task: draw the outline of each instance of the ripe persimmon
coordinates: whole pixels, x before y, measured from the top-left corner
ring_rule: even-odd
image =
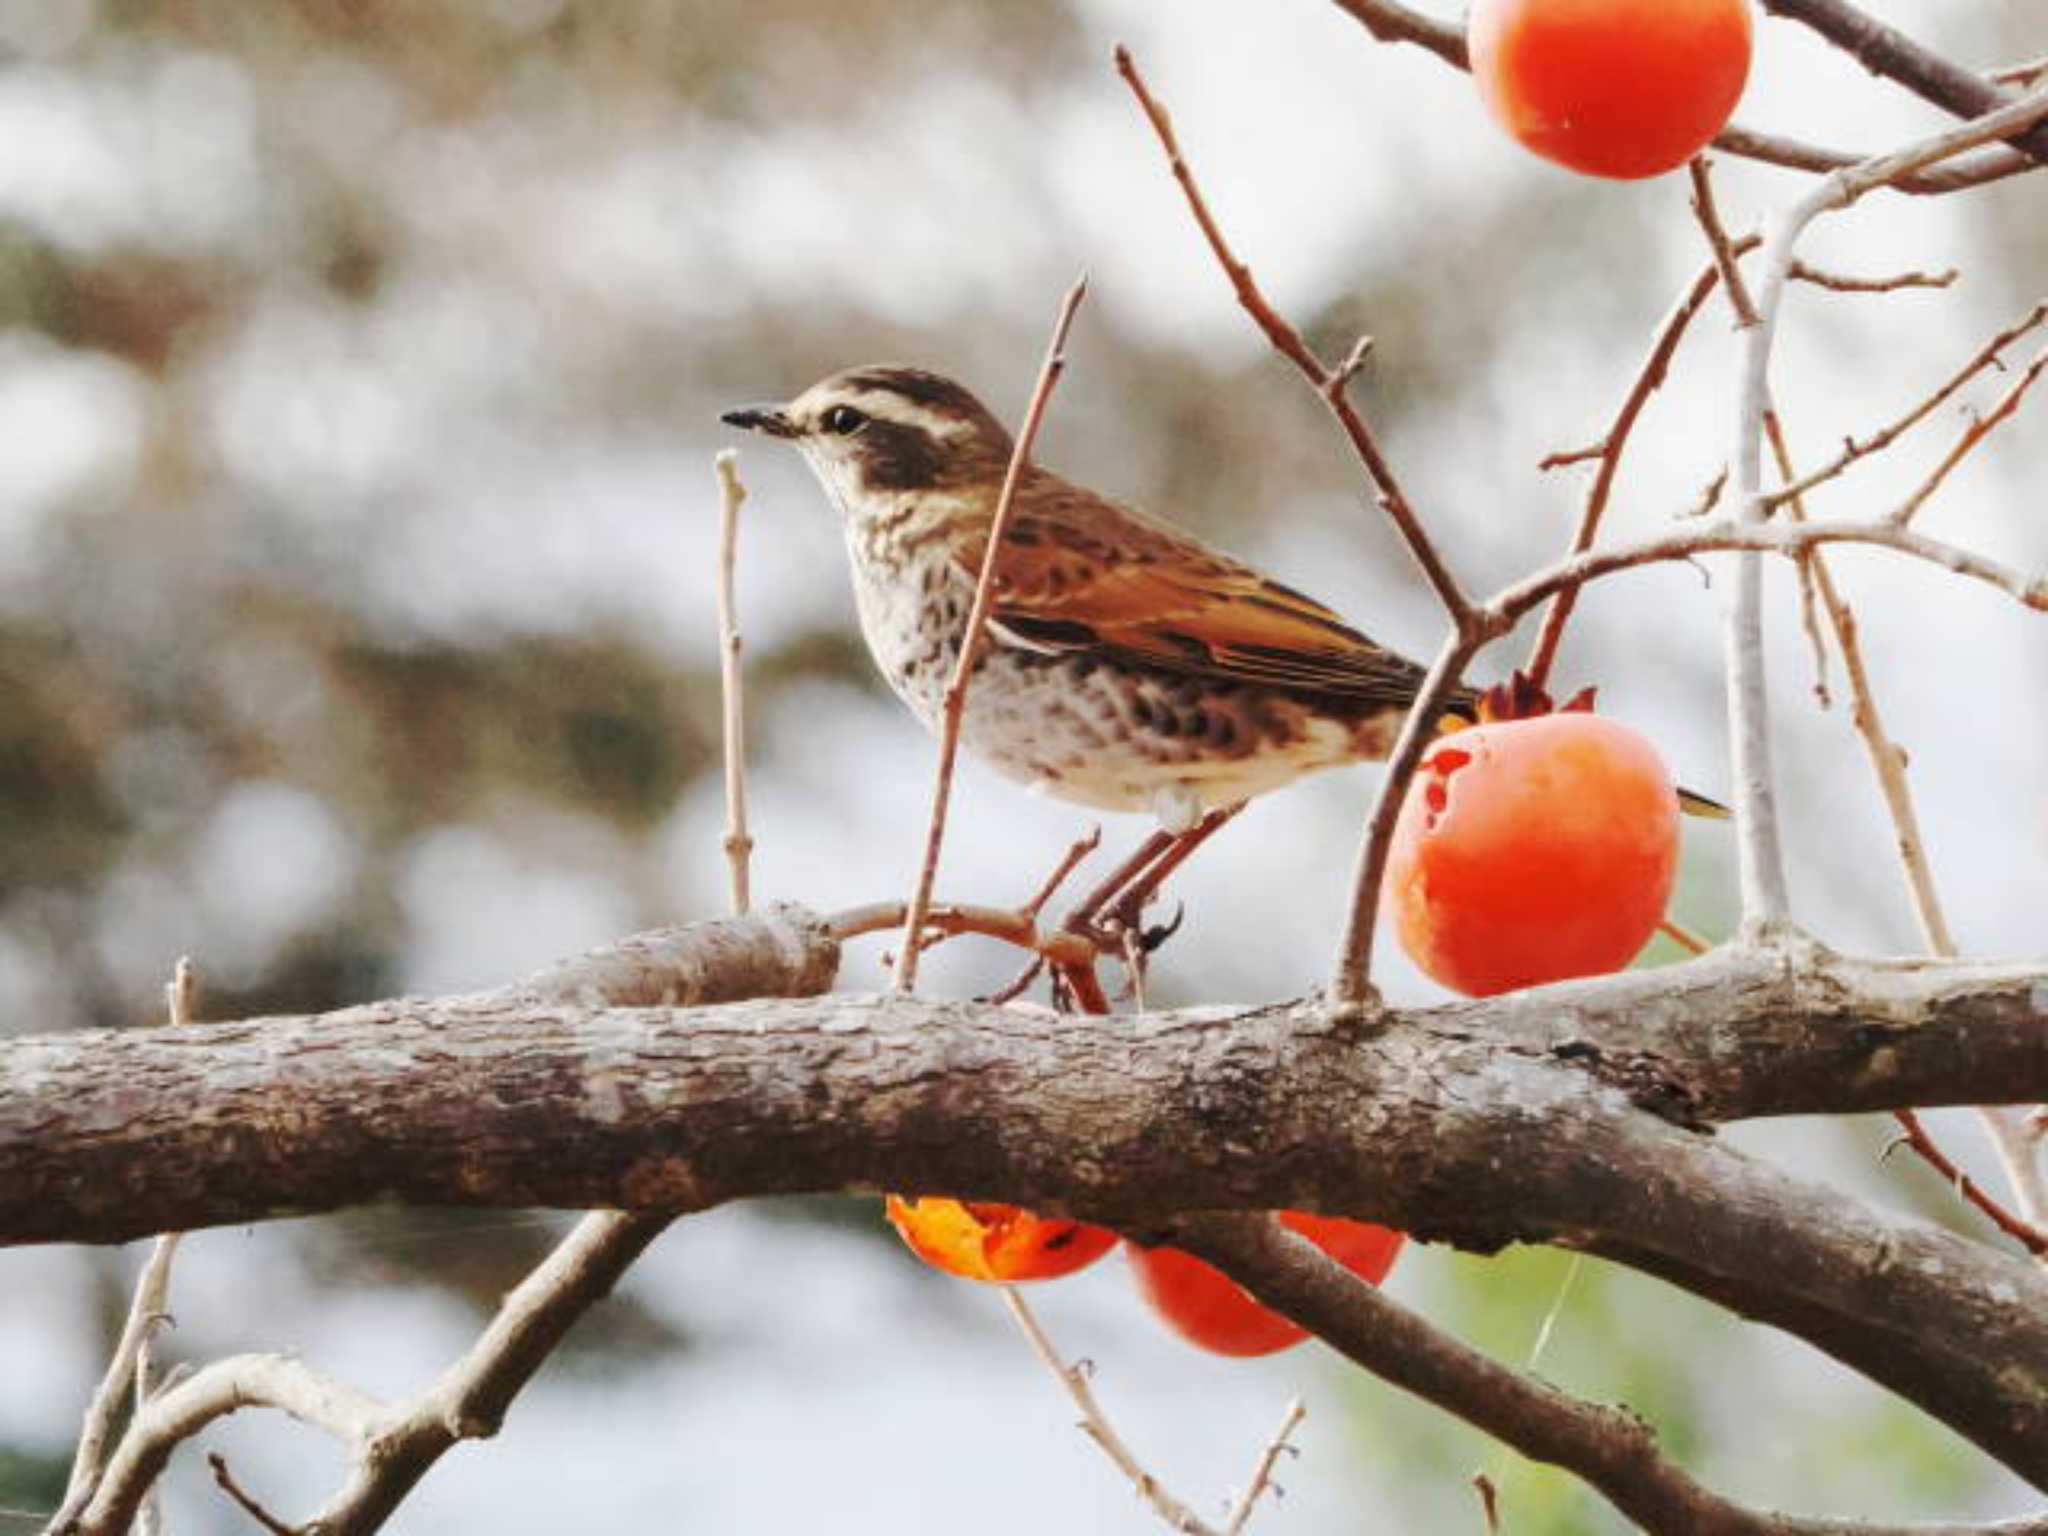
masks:
[[[1449,988],[1475,997],[1623,968],[1639,953],[1664,916],[1675,876],[1679,847],[1679,802],[1671,778],[1655,749],[1635,730],[1591,713],[1567,712],[1483,724],[1449,734],[1429,747],[1408,790],[1391,843],[1382,899],[1403,949],[1425,973]]]
[[[1621,179],[1645,178],[1676,168],[1709,143],[1726,123],[1744,90],[1752,58],[1753,28],[1749,0],[1473,0],[1466,29],[1471,66],[1484,106],[1513,137],[1533,152],[1581,173]]]
[[[1117,1241],[1114,1232],[1066,1218],[1045,1218],[1011,1205],[987,1202],[966,1202],[944,1197],[891,1197],[884,1202],[888,1219],[909,1247],[925,1261],[952,1274],[984,1282],[1007,1283],[1058,1277],[1078,1270],[1100,1258]]]
[[[1184,1340],[1215,1353],[1239,1357],[1265,1355],[1292,1346],[1308,1336],[1302,1327],[1263,1306],[1221,1272],[1204,1261],[1171,1246],[1145,1247],[1129,1242],[1127,1254],[1141,1297]],[[1278,1218],[1366,1281],[1376,1284],[1388,1273],[1405,1239],[1402,1233],[1375,1224],[1288,1210]]]

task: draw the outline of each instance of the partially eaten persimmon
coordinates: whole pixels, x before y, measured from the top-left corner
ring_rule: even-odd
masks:
[[[1663,919],[1675,876],[1679,847],[1679,797],[1658,753],[1639,733],[1610,719],[1575,711],[1485,723],[1444,736],[1428,749],[1409,789],[1393,836],[1382,899],[1403,949],[1427,975],[1472,997],[1622,969],[1634,959]]]
[[[1115,1232],[1070,1219],[1041,1217],[1015,1206],[989,1202],[967,1202],[945,1197],[891,1197],[885,1201],[886,1216],[909,1247],[924,1261],[951,1274],[989,1283],[1009,1283],[1059,1277],[1076,1271],[1099,1259],[1117,1241]]]

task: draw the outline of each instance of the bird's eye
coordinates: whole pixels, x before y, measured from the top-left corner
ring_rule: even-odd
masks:
[[[869,421],[868,416],[854,407],[838,404],[825,412],[821,420],[822,427],[828,432],[839,435],[849,435],[857,431]]]

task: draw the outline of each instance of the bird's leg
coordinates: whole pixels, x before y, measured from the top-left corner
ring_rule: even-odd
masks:
[[[1120,943],[1097,919],[1154,864],[1170,852],[1182,837],[1189,835],[1156,830],[1130,855],[1085,895],[1079,905],[1069,911],[1062,921],[1063,930],[1088,938],[1109,954],[1120,953]]]
[[[1141,952],[1149,953],[1174,932],[1179,920],[1147,934],[1141,927],[1143,910],[1166,881],[1202,844],[1243,809],[1244,801],[1209,812],[1190,828],[1178,833],[1154,832],[1127,861],[1087,895],[1082,904],[1066,917],[1063,926],[1070,932],[1079,933],[1112,952],[1123,953],[1123,934],[1138,933]]]

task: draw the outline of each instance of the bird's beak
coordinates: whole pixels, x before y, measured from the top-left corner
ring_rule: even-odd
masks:
[[[722,414],[721,420],[730,425],[780,438],[788,439],[800,436],[801,432],[780,406],[769,405],[735,409]]]

